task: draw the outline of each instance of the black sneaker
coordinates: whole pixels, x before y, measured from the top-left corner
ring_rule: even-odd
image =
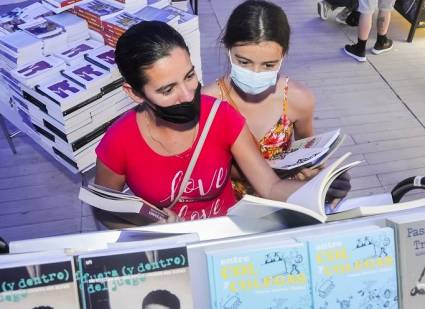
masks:
[[[357,11],[352,11],[350,15],[346,18],[346,24],[353,27],[357,27],[359,23],[360,16],[361,14]]]
[[[345,45],[344,52],[348,55],[360,62],[365,62],[366,60],[365,51],[359,51],[357,47],[357,44],[352,44],[354,45]]]
[[[371,51],[373,54],[378,55],[382,53],[387,52],[391,50],[393,46],[393,42],[391,39],[387,39],[385,43],[383,44],[378,44],[380,43],[376,42],[372,50]]]

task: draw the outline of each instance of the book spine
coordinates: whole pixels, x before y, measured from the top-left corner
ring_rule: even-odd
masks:
[[[143,216],[148,218],[153,221],[158,221],[162,219],[167,219],[168,217],[165,213],[160,210],[150,206],[146,204],[142,204],[142,206],[139,213]]]
[[[112,33],[117,36],[121,36],[126,30],[127,29],[121,28],[118,26],[108,22],[102,22],[103,30],[107,32]]]

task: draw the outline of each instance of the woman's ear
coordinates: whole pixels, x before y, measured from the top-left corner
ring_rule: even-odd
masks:
[[[125,82],[124,82],[122,87],[124,91],[134,102],[139,104],[144,102],[144,99],[137,93],[134,90],[131,86],[131,85]]]

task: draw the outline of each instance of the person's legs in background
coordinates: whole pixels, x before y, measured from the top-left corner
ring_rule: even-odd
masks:
[[[390,9],[388,9],[388,6],[380,8],[378,15],[377,24],[377,39],[375,44],[371,52],[375,54],[380,54],[387,51],[391,50],[393,45],[393,41],[387,37],[387,34],[391,18],[391,11],[394,4],[393,2]]]
[[[346,54],[361,62],[366,61],[365,53],[367,40],[368,40],[372,24],[372,18],[374,10],[378,4],[378,0],[359,0],[359,10],[361,14],[358,29],[358,43],[351,45],[346,45],[344,49]],[[388,51],[392,48],[392,40],[388,39],[387,34],[391,17],[391,11],[394,4],[394,0],[379,0],[379,10],[377,24],[377,32],[378,34],[376,43],[372,51],[375,54],[379,54]]]

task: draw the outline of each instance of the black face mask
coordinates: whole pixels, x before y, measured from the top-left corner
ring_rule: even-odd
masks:
[[[195,123],[198,121],[200,112],[200,100],[201,84],[199,83],[194,96],[193,100],[188,102],[182,102],[182,103],[166,107],[162,107],[152,103],[148,100],[145,101],[150,109],[154,112],[155,116],[169,122],[179,124],[184,124],[196,120]]]

